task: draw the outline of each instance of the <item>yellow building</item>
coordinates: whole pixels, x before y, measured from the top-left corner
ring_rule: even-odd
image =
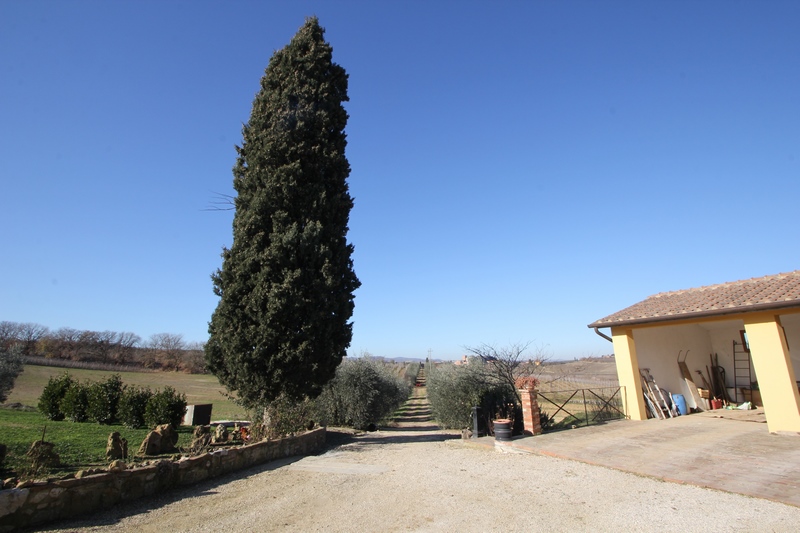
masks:
[[[698,402],[678,363],[683,360],[694,381],[702,388],[703,376],[713,380],[713,365],[718,366],[732,404],[751,400],[764,407],[769,432],[800,432],[800,396],[797,379],[800,374],[800,270],[781,274],[653,295],[643,301],[589,324],[599,334],[612,340],[620,385],[625,386],[625,410],[630,419],[645,420],[647,416],[639,369],[648,368],[660,387],[685,397],[688,408],[704,409],[702,399]],[[611,337],[601,332],[600,328],[610,328]]]

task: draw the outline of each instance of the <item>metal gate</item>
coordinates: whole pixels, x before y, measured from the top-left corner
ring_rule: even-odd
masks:
[[[624,386],[613,387],[541,392],[537,391],[538,402],[541,414],[542,429],[546,432],[567,429],[601,423],[606,421],[625,418],[623,401],[624,395]]]

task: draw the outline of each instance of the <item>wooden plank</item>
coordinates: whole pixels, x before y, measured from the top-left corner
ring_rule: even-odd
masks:
[[[659,419],[664,419],[665,417],[662,411],[658,406],[657,400],[649,384],[646,376],[642,369],[640,369],[641,380],[644,398],[653,415],[654,418]]]
[[[697,387],[685,362],[679,360],[679,367],[697,409],[701,409],[704,404],[700,395]]]
[[[674,417],[671,410],[663,395],[649,372],[649,369],[644,369],[640,369],[640,374],[643,378],[643,382],[646,386],[652,401],[657,408],[657,410],[660,419],[666,419],[669,417],[662,411],[666,410],[670,418]],[[661,401],[659,401],[659,394],[661,397]]]

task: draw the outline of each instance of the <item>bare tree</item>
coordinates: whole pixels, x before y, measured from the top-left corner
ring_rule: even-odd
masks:
[[[135,333],[127,332],[122,332],[117,335],[116,342],[113,351],[113,357],[119,364],[124,365],[128,363],[133,357],[136,347],[141,341],[141,337]]]
[[[153,357],[152,362],[165,368],[175,370],[180,369],[181,355],[185,348],[185,343],[181,334],[159,333],[151,335],[147,346]]]
[[[49,331],[47,327],[34,323],[22,323],[24,324],[19,324],[18,339],[22,344],[22,353],[25,355],[35,355],[37,352],[37,344]]]
[[[97,359],[96,349],[98,344],[98,333],[90,330],[84,330],[80,332],[75,350],[77,354],[77,360],[84,360],[91,361]]]
[[[96,342],[94,348],[95,355],[102,363],[108,363],[113,349],[116,343],[117,336],[116,332],[106,330],[101,332],[95,332],[95,338]]]
[[[541,373],[542,365],[550,359],[545,346],[541,345],[534,346],[531,354],[529,349],[533,343],[529,341],[524,343],[520,342],[508,344],[499,348],[493,345],[483,344],[473,347],[464,348],[474,356],[480,358],[485,365],[489,368],[491,373],[497,380],[506,385],[518,395],[515,383],[518,378],[525,377],[536,377]]]
[[[73,328],[63,327],[48,335],[45,340],[45,346],[43,350],[45,357],[64,359],[73,359],[77,360],[79,348],[79,342],[82,332]]]
[[[185,350],[182,355],[182,363],[185,371],[195,374],[206,373],[204,349],[206,343],[192,342],[186,345]]]
[[[0,324],[0,350],[5,350],[10,349],[13,344],[19,339],[20,324],[8,321],[2,321]]]

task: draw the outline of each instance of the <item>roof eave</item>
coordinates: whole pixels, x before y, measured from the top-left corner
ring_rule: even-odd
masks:
[[[773,310],[783,309],[795,307],[800,307],[800,300],[788,300],[790,301],[775,302],[710,310],[695,312],[633,319],[607,322],[597,321],[588,325],[589,328],[600,328],[650,324],[655,323],[676,321],[697,318],[704,318]]]

